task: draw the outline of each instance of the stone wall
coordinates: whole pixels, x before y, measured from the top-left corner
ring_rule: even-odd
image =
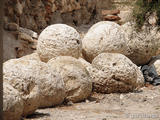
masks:
[[[17,23],[19,26],[30,29],[34,31],[38,32],[42,31],[45,27],[51,24],[58,23],[65,23],[71,25],[75,25],[77,26],[83,24],[87,24],[91,22],[95,22],[100,20],[101,19],[101,15],[100,13],[102,9],[111,9],[112,5],[111,4],[111,0],[6,0],[5,7],[5,23],[12,22]]]
[[[129,15],[131,12],[132,6],[135,0],[5,0],[5,6],[4,11],[5,15],[4,20],[4,27],[5,29],[3,38],[4,54],[4,61],[14,58],[18,58],[31,53],[35,51],[38,37],[39,33],[47,26],[51,24],[60,23],[64,23],[74,27],[80,32],[82,37],[84,36],[84,35],[92,24],[99,21],[104,20],[102,15],[102,10],[120,9],[120,13],[121,14],[117,15],[121,17],[121,21],[124,22],[128,20]],[[37,34],[36,37],[31,33]],[[20,30],[23,29],[23,31]]]

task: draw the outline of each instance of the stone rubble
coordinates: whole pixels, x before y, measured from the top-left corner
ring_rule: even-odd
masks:
[[[4,120],[21,120],[30,115],[36,114],[38,108],[43,108],[48,109],[52,107],[52,115],[47,115],[52,118],[67,119],[73,118],[77,120],[84,119],[89,120],[93,118],[97,120],[96,116],[100,115],[98,119],[106,119],[103,117],[111,112],[107,108],[117,108],[123,111],[124,107],[133,103],[133,110],[137,101],[141,101],[145,107],[145,111],[150,110],[149,105],[158,111],[160,109],[155,104],[159,104],[158,98],[159,92],[159,88],[153,95],[151,90],[147,94],[142,92],[145,85],[150,89],[154,90],[156,88],[145,84],[143,75],[140,69],[140,66],[146,64],[152,56],[160,55],[160,34],[157,30],[156,24],[157,20],[156,14],[151,15],[148,19],[148,22],[152,27],[144,25],[141,32],[136,31],[130,19],[131,18],[133,5],[136,0],[49,0],[6,0],[4,10],[4,34],[3,49],[4,53],[3,74],[4,83],[3,84],[3,106]],[[160,75],[160,62],[158,59],[154,64],[158,74]],[[73,107],[76,111],[67,112],[68,107]],[[101,97],[97,99],[94,94],[100,95]],[[79,30],[80,27],[85,28],[85,31]],[[39,118],[33,118],[38,120],[46,118],[41,117]],[[85,105],[79,105],[85,101]],[[100,101],[106,104],[99,104]],[[137,111],[143,112],[136,108]],[[40,109],[42,112],[44,109]],[[85,114],[87,116],[81,116]],[[76,102],[81,102],[80,104]]]
[[[5,33],[8,43],[16,41],[14,44],[10,44],[10,51],[15,50],[14,53],[16,60],[14,56],[3,64],[4,90],[4,111],[6,120],[11,120],[10,118],[20,119],[23,117],[34,114],[38,108],[55,107],[58,105],[65,105],[72,106],[76,102],[86,101],[86,103],[90,103],[89,99],[93,93],[127,93],[139,90],[144,86],[144,78],[142,73],[137,65],[145,64],[149,60],[149,56],[153,56],[158,53],[158,49],[153,49],[154,45],[160,46],[158,34],[154,38],[152,44],[150,37],[143,41],[135,43],[141,48],[139,48],[140,54],[134,50],[134,45],[130,40],[131,36],[130,32],[135,30],[132,28],[125,32],[127,26],[120,26],[114,22],[102,21],[95,24],[89,29],[87,34],[82,37],[80,35],[73,27],[65,24],[55,24],[47,27],[39,34],[26,28],[19,27],[15,24],[11,24],[6,27],[8,29]],[[23,42],[23,47],[33,49],[31,53],[26,55],[25,50],[19,47]],[[20,4],[16,5],[17,14],[22,14],[22,8]],[[143,48],[149,48],[152,50],[147,52],[141,51]],[[71,6],[63,9],[61,12],[67,10],[72,11]],[[147,59],[140,58],[143,52],[147,57]],[[159,65],[157,60],[156,69],[158,70]],[[154,29],[149,35],[155,33]],[[136,60],[131,55],[137,56]],[[77,6],[77,4],[73,2],[73,6]],[[11,112],[10,108],[16,110]],[[149,41],[149,46],[145,46]],[[12,101],[8,98],[16,99]],[[20,103],[20,106],[15,106]],[[135,39],[138,39],[136,35]],[[120,99],[123,99],[122,95]],[[16,111],[20,111],[17,114]],[[13,90],[14,96],[12,93]]]

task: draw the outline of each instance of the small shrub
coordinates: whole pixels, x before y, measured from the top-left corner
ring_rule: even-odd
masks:
[[[154,12],[156,12],[158,20],[157,23],[158,26],[160,26],[160,0],[137,0],[134,7],[133,12],[133,17],[136,22],[137,28],[139,29],[143,26],[144,22],[148,19],[146,18],[150,16],[148,15],[150,15]]]

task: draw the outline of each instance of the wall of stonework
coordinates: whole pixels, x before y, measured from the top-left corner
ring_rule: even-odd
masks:
[[[77,26],[83,24],[87,24],[87,23],[99,21],[101,19],[101,15],[100,13],[102,9],[111,9],[112,5],[111,0],[6,0],[5,7],[5,22],[6,24],[12,22],[17,23],[19,26],[30,29],[34,31],[39,32],[43,30],[47,25],[57,23],[65,23],[71,25],[75,25]]]
[[[31,53],[35,51],[38,37],[39,33],[46,27],[51,24],[60,23],[64,23],[74,27],[81,33],[81,36],[85,36],[84,35],[87,31],[91,25],[99,21],[104,20],[102,14],[102,10],[112,10],[119,9],[121,13],[117,15],[121,18],[120,22],[126,22],[130,16],[129,16],[131,12],[133,3],[136,0],[5,0],[5,6],[4,10],[5,14],[4,21],[4,34],[3,38],[4,54],[4,61],[14,58],[18,58]],[[90,24],[86,26],[85,24]]]

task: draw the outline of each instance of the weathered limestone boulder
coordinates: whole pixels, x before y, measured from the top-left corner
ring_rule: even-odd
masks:
[[[101,53],[107,52],[116,53],[121,53],[125,55],[128,53],[128,47],[126,43],[125,33],[124,32],[119,25],[113,22],[106,21],[102,21],[97,23],[90,28],[88,32],[84,37],[82,41],[82,51],[83,55],[87,61],[92,62],[92,61],[95,57]]]
[[[97,69],[98,69],[98,73],[97,71],[93,73],[93,87],[94,91],[104,93],[113,93],[115,92],[124,93],[132,91],[138,87],[139,87],[138,83],[142,83],[143,79],[138,78],[137,68],[135,66],[128,58],[121,54],[117,53],[103,53],[95,57],[95,58],[92,63],[92,66]]]
[[[160,74],[160,60],[156,60],[158,61],[155,61],[154,65],[157,73],[158,73],[159,76]]]
[[[102,72],[102,71],[98,69],[88,62],[82,58],[77,59],[84,65],[82,66],[86,66],[85,67],[89,73],[93,83],[94,83],[95,80],[99,79],[100,75],[101,74],[105,74],[103,73]],[[140,69],[134,64],[135,65],[133,65],[136,70],[137,78],[136,83],[137,81],[136,88],[136,89],[140,88],[144,86],[144,78],[142,73]]]
[[[12,59],[8,61],[6,61],[3,65],[3,79],[6,83],[7,82],[20,92],[20,96],[21,95],[24,102],[24,106],[23,115],[24,116],[31,114],[39,107],[39,102],[36,102],[40,100],[39,97],[39,89],[35,82],[37,78],[38,77],[35,77],[40,75],[37,71],[39,70],[37,65],[38,65],[36,61],[28,61],[16,59]]]
[[[79,60],[70,56],[60,56],[55,58],[54,58],[49,61],[48,64],[50,66],[53,68],[54,68],[61,74],[65,84],[66,92],[67,95],[66,100],[68,101],[77,102],[83,100],[88,97],[91,93],[92,89],[92,83],[89,75],[87,71],[83,65],[78,61]]]
[[[57,56],[71,56],[77,58],[79,57],[81,50],[81,42],[79,34],[75,29],[67,25],[63,24],[54,24],[56,25],[51,25],[44,29],[41,33],[38,39],[37,52],[39,55],[42,61],[46,62],[52,58],[56,57]]]
[[[126,56],[129,57],[132,61],[133,62],[138,65],[142,65],[146,64],[150,60],[152,56],[156,56],[158,53],[158,49],[160,46],[160,33],[158,32],[156,27],[151,27],[143,26],[141,31],[139,31],[137,32],[135,28],[135,23],[131,22],[125,23],[127,24],[122,25],[122,29],[125,31],[127,39],[126,41],[128,46],[129,46],[130,50],[130,53]]]
[[[21,118],[21,116],[23,112],[23,101],[18,91],[12,87],[12,86],[5,82],[3,82],[3,119],[6,120],[20,120]]]
[[[43,63],[46,65],[43,65],[44,68],[40,70],[40,72],[39,77],[36,82],[39,87],[40,91],[40,104],[39,106],[40,108],[45,107],[49,107],[61,104],[64,100],[64,99],[66,96],[66,91],[65,87],[64,82],[61,76],[54,68],[50,67],[47,64]]]
[[[64,83],[62,78],[60,74],[53,69],[54,68],[50,69],[50,68],[46,63],[42,62],[36,58],[35,59],[31,56],[26,56],[23,58],[6,61],[8,62],[4,63],[4,80],[8,82],[15,88],[19,90],[25,103],[23,116],[31,114],[39,107],[48,107],[60,104],[62,103],[65,97],[65,92]]]

